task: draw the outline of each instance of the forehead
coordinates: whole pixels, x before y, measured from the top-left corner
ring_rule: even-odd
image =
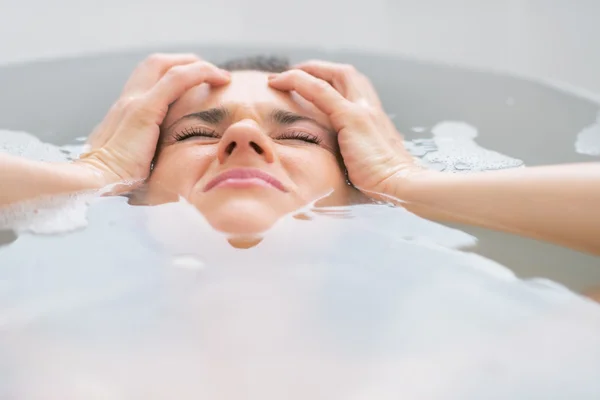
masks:
[[[268,84],[268,73],[256,71],[237,71],[232,73],[231,83],[221,87],[211,87],[205,83],[189,90],[171,106],[165,122],[167,126],[172,122],[181,117],[188,114],[212,108],[223,106],[229,109],[235,117],[238,113],[243,113],[245,118],[251,114],[257,117],[268,115],[273,108],[284,109],[313,118],[326,126],[330,126],[329,119],[313,105],[295,93],[283,92],[271,88]]]

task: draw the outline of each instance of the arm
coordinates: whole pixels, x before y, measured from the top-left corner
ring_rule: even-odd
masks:
[[[117,182],[133,183],[142,181],[147,178],[155,152],[161,124],[170,105],[190,88],[205,83],[216,86],[228,83],[230,79],[229,73],[190,54],[158,54],[149,57],[139,65],[126,84],[121,96],[89,139],[90,151],[73,163],[52,163],[28,160],[0,153],[0,206],[46,195],[53,195],[90,189],[98,189]]]
[[[398,179],[392,196],[400,199],[408,210],[424,217],[438,220],[471,224],[546,240],[600,255],[600,163],[580,164],[525,168],[469,174],[454,174],[426,171]]]
[[[40,196],[53,195],[90,189],[102,188],[102,177],[94,171],[82,165],[65,163],[51,163],[31,160],[5,154],[0,154],[0,206],[9,204]]]
[[[548,240],[591,252],[600,254],[600,163],[529,168],[459,175],[424,170],[415,164],[413,158],[404,147],[402,138],[382,108],[376,92],[366,77],[350,66],[318,61],[312,61],[298,65],[295,69],[270,77],[271,86],[280,90],[295,91],[329,116],[334,128],[338,133],[338,142],[351,182],[364,193],[374,198],[397,199],[409,210],[428,218],[472,224]]]

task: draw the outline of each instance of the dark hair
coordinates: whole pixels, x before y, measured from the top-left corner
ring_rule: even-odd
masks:
[[[252,56],[244,57],[228,60],[218,65],[221,68],[230,71],[250,70],[274,73],[280,73],[290,69],[290,63],[288,59],[284,57],[260,55]]]

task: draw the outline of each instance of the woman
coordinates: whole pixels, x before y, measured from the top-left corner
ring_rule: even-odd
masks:
[[[90,151],[72,164],[49,164],[5,156],[0,157],[0,204],[7,204],[38,196],[97,188],[121,182],[148,182],[150,202],[162,202],[182,196],[197,207],[217,230],[245,235],[264,231],[282,216],[325,196],[328,203],[346,202],[357,192],[347,181],[367,196],[395,202],[424,217],[472,224],[543,239],[600,255],[600,163],[541,167],[459,175],[453,175],[422,169],[405,150],[402,139],[385,113],[374,89],[367,78],[350,66],[312,60],[290,68],[279,60],[249,59],[218,67],[189,54],[152,55],[139,65],[127,83],[120,98],[90,138]]]

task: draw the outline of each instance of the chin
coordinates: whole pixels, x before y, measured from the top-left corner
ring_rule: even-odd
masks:
[[[267,219],[256,216],[248,215],[241,215],[237,216],[233,215],[220,215],[218,216],[211,216],[207,218],[212,227],[217,230],[234,236],[258,235],[267,231],[276,223],[278,218],[273,218]]]
[[[224,202],[218,206],[209,208],[205,212],[201,210],[207,220],[214,229],[232,235],[251,235],[260,234],[270,229],[282,216],[286,214],[284,211],[277,211],[272,204],[259,202],[239,201],[233,202]]]

